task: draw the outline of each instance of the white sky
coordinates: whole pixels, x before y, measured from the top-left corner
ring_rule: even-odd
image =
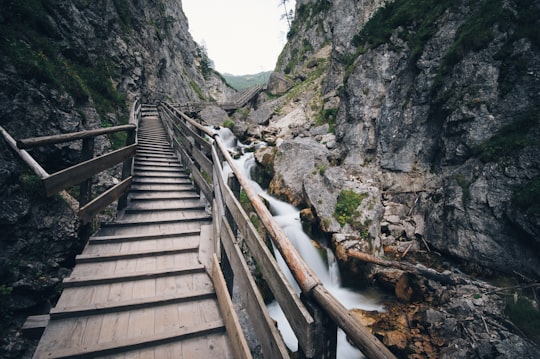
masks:
[[[215,69],[221,73],[227,73],[238,75],[253,74],[274,69],[278,57],[285,44],[288,27],[286,20],[281,18],[284,10],[280,0],[182,0],[182,8],[188,19],[190,33],[197,43],[206,47],[209,58],[215,63]],[[295,0],[290,0],[287,4],[287,10],[294,9]]]

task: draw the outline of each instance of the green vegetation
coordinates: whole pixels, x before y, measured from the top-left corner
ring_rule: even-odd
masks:
[[[290,39],[299,31],[299,25],[302,25],[306,28],[310,28],[313,26],[312,22],[316,15],[323,13],[328,11],[332,5],[331,1],[325,0],[319,0],[315,2],[311,2],[304,4],[300,5],[295,15],[295,18],[287,35],[287,38]]]
[[[194,80],[190,81],[190,86],[196,93],[200,100],[205,101],[206,101],[206,98],[202,90],[198,84],[194,81],[192,81]]]
[[[540,176],[537,176],[530,181],[520,186],[515,186],[513,196],[513,201],[516,206],[524,210],[528,214],[532,216],[536,216],[540,215]]]
[[[21,174],[20,179],[21,189],[31,198],[39,198],[44,196],[44,188],[42,184],[42,181],[40,177],[34,174],[29,170]]]
[[[228,84],[235,89],[239,91],[258,85],[264,85],[268,83],[272,71],[268,71],[262,72],[256,74],[242,75],[234,75],[225,73],[223,76]]]
[[[112,0],[118,15],[124,28],[129,28],[131,27],[132,17],[131,11],[129,5],[129,1],[127,0]]]
[[[461,187],[462,191],[462,201],[464,205],[468,203],[470,198],[470,188],[471,182],[462,174],[455,174],[454,177],[458,185]]]
[[[319,175],[323,176],[325,173],[327,169],[327,166],[325,165],[317,165],[315,169],[312,173],[312,174],[316,174],[319,173]]]
[[[328,124],[329,126],[329,133],[333,133],[335,132],[336,122],[336,118],[338,110],[339,109],[322,109],[319,113],[317,118],[315,120],[315,125],[319,125]]]
[[[511,321],[515,324],[529,337],[536,343],[540,343],[540,311],[533,306],[532,301],[535,299],[530,299],[524,296],[510,295],[505,296],[506,302],[505,314],[509,317]]]
[[[501,159],[511,157],[526,146],[536,144],[538,140],[530,135],[531,129],[540,123],[540,112],[535,108],[518,117],[511,123],[503,127],[492,137],[480,145],[473,149],[473,153],[479,157],[484,162],[495,162]]]
[[[507,31],[509,22],[513,20],[513,16],[510,10],[503,6],[503,0],[484,0],[476,13],[471,16],[458,30],[455,41],[444,59],[441,69],[442,73],[447,73],[453,66],[463,59],[466,54],[471,51],[478,51],[486,47],[494,39],[494,25],[499,24],[499,31]]]
[[[444,13],[448,8],[452,6],[455,2],[451,0],[443,0],[435,2],[428,0],[396,0],[396,1],[388,3],[377,11],[360,32],[353,37],[352,44],[359,48],[357,55],[382,44],[389,43],[391,35],[399,28],[398,36],[409,43],[409,45],[412,50],[411,57],[416,60],[421,53],[425,44],[437,29],[436,22]],[[352,62],[349,58],[347,62]]]
[[[362,203],[363,199],[367,198],[369,194],[365,193],[359,194],[352,190],[344,190],[340,192],[338,197],[334,212],[334,217],[342,227],[347,223],[355,228],[359,228],[358,224],[354,219],[359,216],[359,212],[357,210],[358,206]]]
[[[225,127],[230,129],[231,130],[232,130],[235,124],[232,120],[228,119],[223,122],[222,127]]]
[[[114,87],[111,78],[118,77],[119,71],[111,62],[104,59],[100,59],[94,62],[87,58],[82,58],[62,49],[58,44],[60,37],[55,26],[50,19],[53,15],[50,9],[50,0],[28,0],[26,1],[13,1],[7,4],[3,16],[4,21],[0,23],[0,31],[3,35],[0,39],[0,45],[10,63],[14,65],[17,72],[24,80],[42,83],[52,88],[68,93],[74,100],[76,105],[86,105],[92,98],[99,114],[103,115],[125,107],[125,99]]]

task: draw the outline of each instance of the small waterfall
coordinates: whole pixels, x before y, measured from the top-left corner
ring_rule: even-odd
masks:
[[[249,147],[236,140],[230,129],[222,128],[217,131],[225,144],[235,146],[230,148],[232,152],[243,153],[236,161],[237,166],[250,181],[254,190],[269,203],[271,212],[276,220],[302,257],[319,278],[324,285],[347,309],[358,308],[366,310],[372,310],[383,311],[382,307],[378,302],[378,295],[374,293],[363,293],[342,287],[338,264],[332,251],[328,248],[317,246],[313,241],[303,230],[300,218],[300,212],[297,208],[270,195],[255,182],[251,178],[251,170],[256,164],[253,153],[249,152],[244,153],[243,149]],[[297,351],[298,347],[297,340],[289,324],[277,302],[273,302],[267,306],[271,316],[275,320],[287,346],[292,352]],[[344,333],[339,329],[338,338],[337,358],[344,359],[364,358],[361,352],[349,344]],[[298,293],[300,290],[278,250],[274,248],[278,264]],[[228,176],[231,170],[225,165],[224,170],[224,176]],[[325,256],[320,252],[325,250]]]

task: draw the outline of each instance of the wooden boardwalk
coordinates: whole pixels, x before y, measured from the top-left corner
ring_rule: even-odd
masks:
[[[211,268],[211,219],[182,166],[172,151],[157,113],[151,107],[144,112],[139,125],[138,146],[135,162],[133,183],[127,208],[115,222],[106,224],[91,238],[77,261],[71,276],[64,280],[64,290],[56,306],[50,313],[50,320],[35,351],[34,358],[230,358],[234,356],[212,280],[208,273]]]

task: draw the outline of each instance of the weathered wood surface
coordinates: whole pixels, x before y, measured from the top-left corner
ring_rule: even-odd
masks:
[[[81,358],[108,357],[181,358],[237,358],[225,327],[230,317],[223,318],[208,267],[211,262],[211,235],[210,218],[194,189],[186,181],[187,177],[179,162],[168,148],[156,110],[143,107],[135,170],[133,179],[135,189],[129,196],[128,206],[119,219],[102,227],[90,240],[81,254],[71,275],[64,282],[65,288],[55,308],[51,309],[51,317],[34,354],[34,358]],[[205,242],[201,245],[201,233],[205,233]],[[240,340],[235,332],[235,345]]]

